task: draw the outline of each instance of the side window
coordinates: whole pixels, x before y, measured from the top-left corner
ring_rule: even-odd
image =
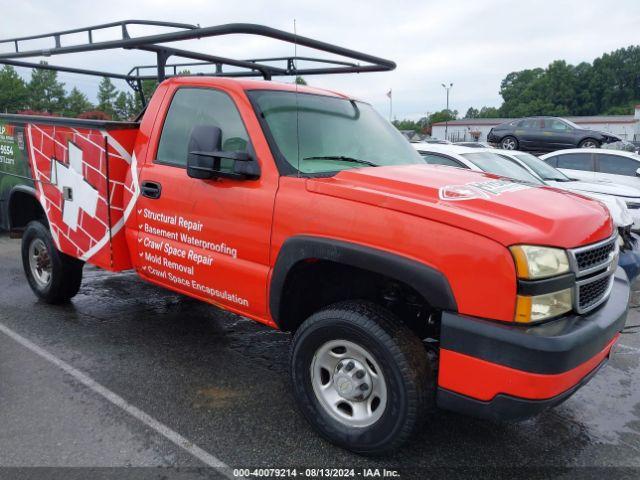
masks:
[[[636,176],[636,171],[640,166],[640,162],[639,162],[627,157],[616,155],[597,154],[598,162],[598,171],[604,173],[631,176]]]
[[[435,154],[423,152],[420,152],[420,154],[425,161],[429,164],[436,165],[440,165],[451,166],[461,168],[465,168],[467,167],[457,161],[447,157],[442,156]]]
[[[522,127],[526,129],[539,129],[540,127],[540,120],[535,118],[531,118],[529,119],[525,119],[522,124]]]
[[[558,158],[557,156],[553,156],[553,157],[546,158],[544,161],[548,164],[552,166],[557,168],[558,166]]]
[[[566,131],[570,129],[569,126],[560,120],[556,119],[545,119],[544,122],[544,128],[547,129],[558,131]]]
[[[199,88],[181,88],[174,95],[163,126],[155,162],[182,167],[186,167],[188,152],[188,144],[192,129],[196,126],[206,125],[219,127],[222,131],[222,151],[246,151],[249,147],[249,138],[237,108],[229,96],[222,92],[216,90]],[[223,160],[222,165],[223,170],[226,164],[230,168],[234,162]]]
[[[592,153],[573,153],[569,154],[563,154],[558,156],[558,168],[587,171],[594,171],[594,161]]]

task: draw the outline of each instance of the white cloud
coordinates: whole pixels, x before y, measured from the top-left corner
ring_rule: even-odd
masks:
[[[469,106],[500,105],[499,83],[510,71],[544,66],[556,59],[565,59],[572,63],[591,60],[605,52],[637,43],[637,21],[640,16],[640,3],[636,0],[619,0],[613,7],[597,2],[574,0],[515,2],[506,0],[458,1],[335,1],[274,1],[246,0],[239,2],[196,0],[113,0],[98,7],[95,2],[75,0],[22,0],[17,7],[3,9],[0,26],[3,37],[40,33],[130,18],[177,21],[207,26],[235,22],[259,23],[290,31],[296,18],[298,33],[396,61],[398,68],[392,72],[368,74],[308,77],[307,81],[314,85],[342,91],[372,102],[384,115],[388,112],[387,91],[392,87],[394,94],[394,114],[398,117],[417,117],[444,107],[445,95],[440,83],[453,81],[450,106],[463,114]],[[292,54],[293,46],[258,38],[235,36],[227,39],[210,39],[186,42],[186,46],[208,53],[239,58]],[[127,72],[134,64],[153,63],[153,55],[141,52],[114,51],[79,54],[48,60],[53,63]],[[75,84],[94,99],[99,79],[61,74],[61,79],[70,87]],[[300,47],[298,54],[312,53]]]

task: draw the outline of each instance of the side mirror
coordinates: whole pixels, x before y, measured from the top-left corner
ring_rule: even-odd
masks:
[[[197,125],[192,130],[188,146],[187,173],[189,177],[201,179],[226,178],[239,179],[259,178],[260,173],[258,164],[251,157],[249,153],[242,151],[227,151],[221,150],[222,130],[218,127],[207,125]],[[231,164],[227,162],[223,165],[223,159],[230,160]]]

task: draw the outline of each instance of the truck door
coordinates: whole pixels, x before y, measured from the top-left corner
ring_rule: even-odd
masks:
[[[230,92],[209,88],[175,86],[166,94],[162,111],[167,112],[155,145],[149,145],[148,156],[140,174],[141,194],[137,204],[137,213],[139,234],[136,261],[139,274],[154,282],[259,319],[267,315],[266,297],[272,212],[277,186],[277,176],[264,174],[255,180],[219,179],[203,180],[187,177],[186,167],[190,134],[194,127],[203,125],[219,127],[222,131],[222,150],[249,152],[255,162],[259,160],[244,122],[251,112],[242,117]]]

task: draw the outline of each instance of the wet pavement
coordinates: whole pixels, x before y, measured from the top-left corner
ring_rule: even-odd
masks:
[[[422,432],[400,451],[383,458],[369,458],[351,454],[320,439],[296,410],[288,383],[288,335],[182,296],[145,284],[132,273],[112,274],[86,266],[82,289],[69,305],[51,306],[38,302],[28,288],[19,259],[19,241],[0,236],[0,323],[88,377],[232,468],[274,467],[279,468],[361,468],[397,469],[402,478],[425,478],[454,467],[482,467],[490,475],[506,471],[572,478],[576,475],[640,477],[640,333],[624,334],[612,360],[594,379],[563,405],[523,423],[501,423],[478,420],[441,411],[435,412]],[[0,467],[178,467],[189,476],[218,476],[196,457],[20,343],[0,332]],[[164,476],[177,471],[150,468],[135,470],[136,476]],[[627,324],[640,324],[640,311],[633,309]],[[65,470],[65,478],[70,478],[83,470]],[[42,474],[49,478],[57,471],[44,469]],[[105,469],[121,477],[123,471]]]

